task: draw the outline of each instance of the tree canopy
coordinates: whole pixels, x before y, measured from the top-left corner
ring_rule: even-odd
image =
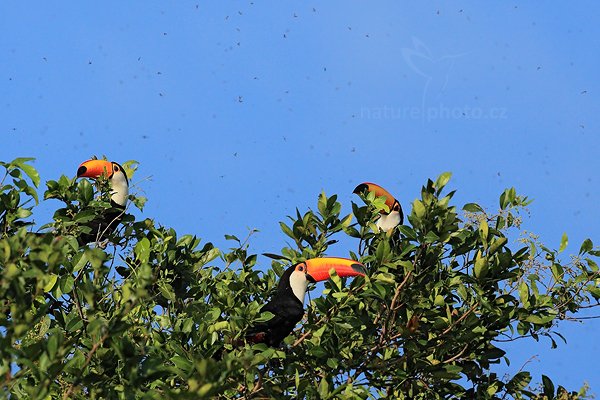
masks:
[[[226,235],[233,247],[221,250],[191,234],[181,234],[151,218],[137,219],[127,210],[117,230],[100,234],[96,243],[81,245],[77,236],[90,232],[89,223],[110,210],[110,189],[102,178],[95,186],[88,180],[65,177],[47,181],[43,199],[61,203],[50,222],[34,233],[31,219],[38,201],[39,174],[26,158],[0,163],[0,284],[0,394],[13,399],[109,398],[320,398],[503,399],[507,398],[556,399],[586,398],[586,387],[570,392],[547,376],[533,377],[524,369],[510,377],[498,376],[494,365],[511,360],[505,342],[529,339],[548,346],[563,345],[559,321],[578,318],[582,310],[599,305],[600,279],[597,263],[600,250],[587,238],[576,255],[565,256],[566,234],[557,250],[544,245],[533,235],[521,232],[521,214],[530,201],[511,188],[500,194],[498,210],[490,211],[472,202],[459,207],[452,203],[454,192],[445,190],[450,178],[449,172],[425,183],[410,209],[405,205],[407,221],[390,233],[379,232],[373,223],[386,203],[372,193],[352,204],[352,213],[344,215],[336,195],[319,194],[315,210],[298,211],[280,224],[283,234],[280,254],[249,254],[249,238]],[[284,269],[293,263],[325,255],[354,258],[367,266],[369,275],[346,281],[333,274],[323,292],[305,305],[305,318],[279,348],[244,342],[244,333],[256,323],[273,317],[259,309],[270,297]],[[329,247],[339,239],[354,245],[346,254],[330,254]],[[143,210],[145,199],[131,193],[129,205]],[[135,172],[135,162],[123,164],[130,176]]]

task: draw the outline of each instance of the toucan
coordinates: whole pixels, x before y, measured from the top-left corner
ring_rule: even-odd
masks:
[[[246,334],[246,341],[250,343],[264,343],[272,347],[278,347],[283,339],[289,335],[304,315],[304,299],[309,282],[317,282],[326,280],[330,277],[329,272],[333,268],[339,277],[365,276],[366,272],[364,265],[354,260],[334,257],[323,257],[310,259],[293,265],[286,270],[282,276],[275,293],[269,302],[261,308],[261,312],[271,312],[274,316],[269,321],[255,325]]]
[[[367,182],[359,184],[354,190],[353,193],[358,194],[367,194],[364,192],[373,192],[378,197],[386,197],[385,203],[389,208],[390,212],[380,211],[380,217],[377,219],[376,224],[377,228],[386,232],[387,232],[393,229],[397,226],[403,224],[403,212],[399,202],[386,190],[377,184]]]
[[[111,204],[113,208],[104,213],[100,218],[92,220],[88,225],[92,228],[91,233],[82,233],[79,238],[79,243],[84,244],[101,240],[103,236],[113,231],[121,220],[125,212],[129,189],[128,178],[122,166],[115,162],[104,160],[92,159],[81,163],[77,171],[77,177],[80,178],[84,177],[96,179],[104,175],[108,180],[111,191]]]

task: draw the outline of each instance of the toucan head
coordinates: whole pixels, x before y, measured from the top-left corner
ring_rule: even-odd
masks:
[[[308,284],[310,282],[317,282],[329,279],[331,269],[335,270],[336,274],[341,277],[346,277],[363,276],[367,274],[364,265],[354,260],[344,258],[332,257],[322,257],[307,260],[296,264],[289,268],[290,273],[288,277],[282,277],[282,284],[285,289],[289,281],[289,286],[296,297],[303,303]],[[288,282],[285,282],[286,278]]]
[[[386,197],[385,203],[389,208],[390,212],[386,212],[383,210],[380,211],[381,214],[388,214],[394,211],[401,213],[401,207],[399,202],[386,190],[380,186],[373,183],[366,182],[360,184],[354,189],[353,193],[360,195],[365,195],[370,192],[374,193],[376,197]]]
[[[380,215],[376,222],[377,228],[386,232],[389,232],[399,225],[403,224],[403,212],[399,202],[386,190],[377,184],[366,182],[356,186],[353,192],[360,195],[365,196],[369,193],[373,193],[376,197],[384,197],[386,206],[388,207],[389,211],[381,210],[379,211]]]
[[[117,205],[125,207],[128,195],[128,178],[122,166],[115,162],[111,162],[106,160],[92,159],[81,163],[77,171],[77,178],[84,177],[95,179],[99,178],[101,176],[105,176],[108,180],[111,186],[112,192],[111,198]]]

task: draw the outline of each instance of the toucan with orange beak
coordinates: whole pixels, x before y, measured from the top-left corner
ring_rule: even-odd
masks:
[[[252,343],[264,343],[272,347],[280,346],[281,341],[291,333],[304,314],[304,299],[309,282],[317,282],[327,280],[330,276],[330,270],[334,270],[339,277],[347,277],[364,276],[366,272],[364,265],[354,260],[334,257],[323,257],[310,259],[296,264],[288,268],[282,276],[275,293],[269,302],[261,308],[261,312],[269,312],[274,314],[273,318],[266,322],[258,324],[251,328],[246,335],[246,341]]]
[[[377,228],[386,232],[387,232],[402,224],[404,218],[402,209],[399,202],[386,190],[377,184],[367,182],[359,184],[354,190],[353,193],[361,195],[365,195],[369,192],[373,193],[378,197],[385,197],[385,204],[389,207],[389,212],[380,209],[380,217],[377,219],[376,224]]]
[[[115,162],[104,160],[92,159],[81,163],[77,171],[77,178],[87,177],[95,180],[104,175],[108,180],[111,191],[111,204],[113,209],[108,211],[100,218],[93,220],[88,224],[92,229],[90,233],[81,234],[79,242],[83,244],[103,240],[107,234],[113,231],[119,223],[125,213],[129,190],[128,178],[122,166]]]

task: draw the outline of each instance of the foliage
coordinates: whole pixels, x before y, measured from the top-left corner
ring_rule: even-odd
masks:
[[[558,251],[544,246],[533,236],[518,237],[521,210],[530,202],[510,188],[500,195],[500,211],[491,214],[475,203],[465,204],[463,217],[451,202],[454,192],[442,193],[451,176],[443,173],[435,182],[429,180],[413,204],[406,224],[389,233],[377,232],[373,224],[384,204],[383,199],[367,196],[365,206],[351,205],[358,224],[351,225],[353,215],[340,216],[341,206],[336,197],[320,194],[316,211],[299,212],[280,228],[294,243],[273,257],[272,268],[265,271],[254,254],[248,254],[248,241],[227,235],[234,246],[224,253],[197,238],[126,214],[119,229],[95,244],[79,245],[77,235],[89,232],[89,223],[110,209],[109,190],[105,181],[98,182],[96,193],[89,181],[66,178],[48,182],[44,198],[64,203],[41,233],[29,232],[40,177],[26,158],[0,164],[7,171],[0,188],[0,391],[9,398],[191,398],[389,398],[570,399],[586,397],[586,388],[570,393],[543,375],[541,387],[530,387],[531,374],[523,370],[511,377],[497,377],[493,365],[511,359],[502,347],[506,341],[545,337],[556,347],[560,320],[577,318],[579,310],[597,305],[600,295],[597,259],[600,253],[589,238],[582,244],[578,254],[565,263],[560,257],[568,240],[565,235]],[[323,295],[310,302],[303,324],[277,349],[260,344],[240,345],[247,327],[270,316],[260,315],[260,306],[268,299],[285,267],[291,262],[323,255],[335,240],[350,236],[358,248],[349,255],[368,265],[369,276],[346,282],[335,275],[326,283]],[[132,203],[142,208],[144,200],[131,194]]]

